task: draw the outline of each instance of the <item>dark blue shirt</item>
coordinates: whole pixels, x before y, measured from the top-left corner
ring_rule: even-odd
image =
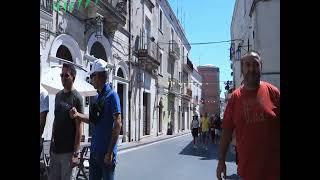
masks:
[[[101,93],[98,92],[98,94],[95,99],[97,100],[101,97],[103,93],[109,94],[111,90],[111,94],[106,98],[103,111],[98,120],[96,124],[93,128],[93,133],[91,143],[91,151],[92,153],[96,153],[101,155],[105,155],[111,144],[112,135],[112,131],[114,124],[114,118],[113,118],[115,113],[121,113],[120,102],[119,97],[117,93],[111,89],[110,84],[106,83]],[[117,144],[116,144],[113,150],[113,162],[116,162],[117,152]]]

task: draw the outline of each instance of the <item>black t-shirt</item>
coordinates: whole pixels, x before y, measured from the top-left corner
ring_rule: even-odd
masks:
[[[55,116],[53,125],[52,138],[51,147],[51,151],[55,153],[68,153],[74,151],[75,137],[76,133],[76,125],[74,120],[70,119],[69,112],[72,107],[76,108],[78,112],[83,113],[83,99],[79,93],[75,89],[70,92],[66,93],[62,90],[57,93],[55,99],[55,107],[54,114]]]
[[[221,128],[221,121],[218,117],[215,121],[215,129],[216,129],[220,130]]]

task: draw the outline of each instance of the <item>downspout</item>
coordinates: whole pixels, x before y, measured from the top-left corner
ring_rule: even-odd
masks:
[[[128,94],[129,98],[129,110],[128,121],[131,121],[131,112],[132,114],[131,107],[131,97],[132,91],[131,74],[131,62],[132,58],[131,51],[132,53],[131,44],[131,37],[132,39],[131,30],[131,17],[132,19],[131,14],[132,16],[131,12],[132,8],[131,7],[132,0],[129,0],[129,28],[128,26],[129,30],[129,96]],[[129,139],[128,141],[130,142],[132,138],[131,135],[131,126],[130,128],[132,122],[127,124],[130,124],[129,128],[128,126],[129,132],[130,133],[128,138]]]
[[[143,117],[142,114],[141,109],[142,111],[141,106],[141,94],[142,84],[143,83],[139,82],[140,85],[138,86],[140,87],[139,90],[139,118],[138,131],[139,129],[138,134],[138,141],[140,141],[141,137],[141,117]],[[141,38],[142,44],[141,44],[142,46],[140,47],[144,47],[144,35],[145,37],[144,31],[144,27],[143,29],[144,25],[144,0],[142,0],[142,11],[141,18],[142,16],[141,32]],[[141,72],[141,68],[142,68],[139,60],[139,66],[140,78],[142,78]],[[145,77],[145,73],[143,71],[144,75],[143,73],[143,78]],[[142,79],[139,80],[142,81]]]

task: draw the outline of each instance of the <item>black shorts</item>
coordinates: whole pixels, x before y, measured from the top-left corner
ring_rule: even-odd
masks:
[[[192,131],[192,136],[194,137],[198,137],[198,128],[193,128]]]

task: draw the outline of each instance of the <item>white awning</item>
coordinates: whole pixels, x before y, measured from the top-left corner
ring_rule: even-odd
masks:
[[[55,94],[59,91],[63,89],[63,85],[62,84],[60,75],[62,71],[62,70],[61,66],[57,66],[55,67],[51,67],[47,69],[42,73],[41,78],[41,83],[43,87],[47,90],[49,94]],[[96,90],[92,85],[85,81],[84,76],[81,76],[81,74],[86,73],[76,68],[77,72],[77,75],[75,81],[73,85],[76,90],[83,96],[94,96],[97,94]]]

